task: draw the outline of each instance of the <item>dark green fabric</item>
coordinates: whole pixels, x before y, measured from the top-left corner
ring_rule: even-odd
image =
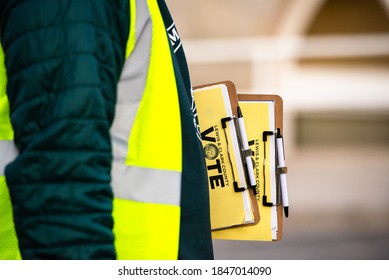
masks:
[[[172,18],[164,1],[158,0],[160,8],[162,14],[171,39],[171,47],[179,97],[181,117],[183,145],[183,163],[181,199],[181,221],[180,234],[179,259],[214,259],[213,252],[211,234],[208,184],[207,179],[205,162],[199,133],[197,127],[197,116],[191,92],[191,87],[190,78],[183,48],[180,40],[174,30]]]
[[[15,132],[15,141],[20,152],[16,160],[7,166],[5,172],[14,209],[15,226],[18,235],[21,253],[24,259],[115,259],[112,229],[112,193],[110,185],[111,150],[109,128],[113,119],[117,84],[123,64],[129,24],[128,0],[67,0],[37,0],[21,1],[1,0],[1,42],[5,51],[8,82],[7,90],[11,109],[11,119]]]

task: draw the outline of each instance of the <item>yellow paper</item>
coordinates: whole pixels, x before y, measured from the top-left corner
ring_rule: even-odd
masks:
[[[210,206],[211,226],[213,230],[223,228],[245,224],[249,224],[254,222],[253,206],[251,202],[248,190],[241,192],[235,192],[234,187],[234,181],[241,187],[247,189],[244,171],[235,128],[234,120],[225,121],[226,128],[222,128],[222,119],[228,117],[233,117],[230,103],[227,88],[224,84],[220,84],[194,90],[194,97],[196,104],[200,129],[206,160],[210,198]]]
[[[260,221],[255,225],[230,229],[225,229],[212,232],[213,238],[219,239],[242,240],[271,241],[277,239],[277,207],[267,207],[263,206],[262,202],[264,191],[264,175],[263,177],[264,152],[263,131],[274,131],[275,126],[274,119],[274,102],[270,101],[238,101],[244,117],[247,135],[251,149],[254,153],[253,158],[255,163],[254,172],[257,182],[257,193],[256,197],[260,215]],[[275,153],[274,136],[269,136],[266,145],[266,160],[265,164],[266,192],[269,201],[276,202],[276,198],[275,159]]]

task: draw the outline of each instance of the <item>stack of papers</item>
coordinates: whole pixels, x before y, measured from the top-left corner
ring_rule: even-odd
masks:
[[[255,209],[256,205],[252,203],[249,190],[246,183],[245,172],[242,163],[242,159],[238,142],[237,132],[235,123],[233,119],[233,114],[229,95],[227,85],[221,84],[201,88],[194,91],[194,96],[196,103],[203,145],[204,149],[209,181],[210,204],[211,210],[211,225],[213,230],[255,223]],[[238,188],[243,191],[234,191]]]
[[[227,81],[195,87],[193,93],[196,104],[209,181],[210,211],[213,238],[220,239],[270,241],[282,239],[282,221],[283,221],[279,175],[277,171],[277,131],[282,131],[282,100],[278,95],[238,94],[232,82]],[[242,122],[238,122],[238,106],[243,115],[244,123],[244,129],[242,133]],[[242,139],[247,139],[249,150],[245,149]],[[252,162],[246,161],[248,155],[251,156]],[[249,171],[253,172],[254,179],[249,176]]]

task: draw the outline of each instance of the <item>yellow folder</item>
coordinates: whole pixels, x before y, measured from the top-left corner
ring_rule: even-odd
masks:
[[[248,140],[253,153],[254,167],[254,172],[257,183],[257,188],[256,201],[259,211],[261,219],[258,223],[249,227],[243,227],[230,229],[226,229],[212,232],[213,238],[218,239],[267,241],[280,240],[282,237],[282,226],[283,220],[282,207],[279,196],[279,185],[277,173],[276,152],[276,144],[274,132],[278,128],[282,131],[282,109],[283,103],[281,98],[276,95],[267,95],[249,94],[243,95],[239,94],[238,97],[240,107],[244,116]],[[268,206],[264,206],[264,200]]]
[[[193,94],[195,99],[200,129],[207,168],[210,199],[211,223],[212,230],[218,230],[233,227],[252,225],[258,223],[259,219],[259,212],[251,191],[248,187],[237,133],[235,120],[236,112],[236,107],[238,103],[236,91],[234,85],[230,82],[219,83],[201,86],[194,88]]]

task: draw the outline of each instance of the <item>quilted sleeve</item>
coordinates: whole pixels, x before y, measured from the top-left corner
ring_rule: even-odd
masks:
[[[116,85],[122,69],[128,32],[128,0],[86,0],[80,1],[62,0],[38,0],[20,1],[2,0],[3,9],[1,32],[1,42],[5,52],[8,81],[7,92],[10,102],[11,120],[15,133],[15,140],[20,155],[6,168],[5,173],[13,205],[15,224],[23,259],[115,259],[112,226],[112,193],[110,184],[111,150],[109,130],[113,118],[116,99]]]

